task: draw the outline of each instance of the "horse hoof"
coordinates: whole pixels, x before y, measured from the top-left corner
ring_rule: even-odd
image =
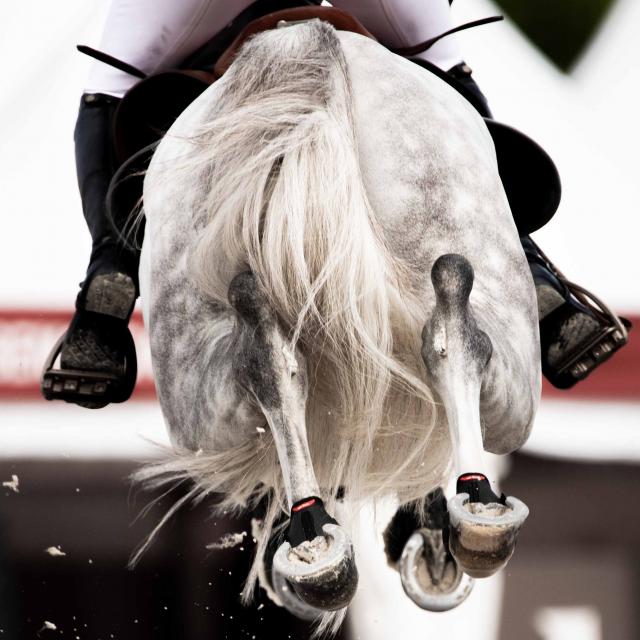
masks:
[[[308,604],[299,597],[293,588],[284,576],[273,568],[271,574],[271,585],[278,599],[278,603],[286,609],[290,613],[296,617],[303,620],[310,621],[316,620],[324,611]]]
[[[463,602],[471,592],[474,581],[460,569],[453,557],[447,551],[442,539],[442,530],[424,528],[414,532],[405,545],[400,559],[399,568],[403,588],[408,597],[421,608],[433,612],[442,612],[455,608]]]
[[[338,610],[348,606],[356,591],[358,576],[351,542],[339,525],[328,523],[322,527],[323,534],[310,541],[304,541],[292,548],[290,542],[283,542],[276,552],[273,561],[273,571],[278,580],[285,580],[302,602],[312,608],[321,612]]]
[[[506,565],[513,553],[518,533],[529,513],[527,506],[518,499],[511,497],[506,498],[506,505],[495,502],[484,504],[480,502],[470,502],[468,493],[459,493],[447,502],[450,521],[449,549],[464,572],[473,578],[482,578],[490,576]]]

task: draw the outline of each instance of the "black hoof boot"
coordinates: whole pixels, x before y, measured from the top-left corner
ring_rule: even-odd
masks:
[[[542,368],[543,374],[556,388],[567,389],[584,379],[625,344],[630,323],[623,318],[619,318],[591,293],[566,279],[547,258],[530,237],[521,238],[535,283],[539,309]]]
[[[274,570],[273,563],[274,557],[279,548],[285,540],[286,530],[283,531],[280,527],[287,519],[282,516],[274,525],[280,532],[273,533],[267,544],[258,573],[258,580],[260,585],[265,591],[270,599],[279,606],[283,607],[291,614],[300,619],[310,621],[316,620],[325,612],[308,604],[299,597],[284,575]]]
[[[289,526],[285,535],[285,540],[278,548],[273,559],[273,581],[276,592],[285,605],[292,591],[296,595],[302,608],[313,618],[318,613],[338,610],[348,606],[357,589],[358,577],[351,541],[336,521],[327,514],[321,500],[316,497],[310,497],[293,505]],[[291,592],[283,593],[283,585]]]

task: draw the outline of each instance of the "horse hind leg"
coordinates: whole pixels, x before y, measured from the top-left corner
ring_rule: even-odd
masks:
[[[480,394],[484,375],[492,353],[492,345],[488,336],[477,327],[469,302],[474,277],[471,265],[462,255],[446,254],[437,259],[432,268],[431,275],[436,297],[436,305],[432,316],[423,329],[422,356],[434,387],[444,406],[451,440],[454,468],[458,479],[456,494],[447,501],[446,552],[451,554],[464,572],[473,578],[488,577],[505,565],[513,553],[517,534],[528,514],[527,506],[515,498],[496,495],[491,488],[483,461],[483,436],[480,418]],[[407,543],[408,550],[418,562],[420,555]]]
[[[236,379],[255,399],[264,414],[272,432],[281,468],[290,514],[289,524],[272,560],[271,584],[282,604],[299,617],[315,617],[323,612],[341,609],[347,606],[354,594],[357,584],[357,574],[351,542],[340,526],[324,509],[314,472],[306,434],[305,417],[308,384],[305,360],[300,350],[293,351],[254,276],[249,272],[243,272],[232,280],[229,290],[229,299],[243,325],[239,334],[234,368]]]
[[[513,552],[517,533],[528,513],[526,506],[514,498],[499,497],[492,492],[482,461],[483,439],[480,418],[480,393],[484,374],[492,354],[492,346],[489,337],[477,327],[469,302],[474,277],[472,267],[464,257],[452,253],[440,257],[434,264],[431,274],[436,297],[436,305],[431,321],[424,327],[422,355],[436,390],[445,407],[451,440],[455,468],[458,478],[456,496],[449,500],[448,507],[450,522],[450,549],[465,572],[474,577],[487,577],[506,564]]]

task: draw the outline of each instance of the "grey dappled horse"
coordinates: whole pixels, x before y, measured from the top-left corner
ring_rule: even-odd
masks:
[[[423,609],[444,610],[464,600],[475,577],[490,575],[507,562],[528,509],[518,500],[495,496],[486,481],[482,450],[507,455],[526,442],[536,412],[541,382],[535,289],[497,170],[493,142],[480,116],[457,92],[428,72],[366,38],[315,20],[263,32],[246,43],[228,72],[185,111],[159,145],[144,181],[144,207],[147,223],[141,266],[141,288],[159,398],[175,450],[169,459],[142,473],[152,484],[190,476],[196,484],[185,500],[211,492],[221,493],[223,510],[267,503],[263,516],[254,522],[258,551],[244,594],[249,599],[258,575],[274,599],[302,617],[317,617],[335,627],[354,592],[358,577],[349,536],[331,516],[340,507],[344,526],[361,501],[395,493],[407,534],[387,530],[389,560],[399,568],[405,590]],[[457,478],[458,488],[447,504],[442,490]],[[284,511],[291,516],[286,525],[273,527]]]

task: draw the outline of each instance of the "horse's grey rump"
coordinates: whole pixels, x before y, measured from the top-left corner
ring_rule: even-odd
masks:
[[[262,33],[247,44],[228,73],[183,113],[158,148],[145,181],[146,234],[140,276],[158,394],[171,438],[183,457],[175,469],[193,470],[204,488],[226,492],[230,506],[244,502],[259,482],[290,507],[298,499],[322,494],[331,509],[340,483],[362,499],[379,491],[398,492],[403,500],[416,499],[443,482],[453,466],[480,463],[482,449],[501,454],[512,452],[526,442],[540,396],[539,340],[534,286],[499,177],[492,140],[480,116],[453,89],[423,69],[390,53],[372,40],[313,22]],[[353,373],[365,386],[376,382],[362,372],[379,370],[389,377],[388,396],[372,417],[364,410],[350,423],[338,401],[348,396],[336,385],[345,362],[365,363]],[[387,355],[367,341],[368,319],[392,333]],[[323,305],[337,310],[348,299],[349,341],[332,332],[341,313],[322,317]],[[312,305],[303,311],[290,301],[304,299],[301,275],[322,279]],[[455,308],[447,306],[447,287],[466,291]],[[250,323],[242,298],[260,300]],[[330,277],[344,273],[344,293]],[[366,358],[351,347],[361,338]],[[442,282],[437,296],[433,286],[439,276],[453,281]],[[324,348],[335,355],[334,361],[322,359]],[[297,327],[299,344],[288,343]],[[464,349],[472,343],[477,347],[472,357]],[[440,256],[455,256],[435,267]],[[246,280],[232,280],[247,271]]]

